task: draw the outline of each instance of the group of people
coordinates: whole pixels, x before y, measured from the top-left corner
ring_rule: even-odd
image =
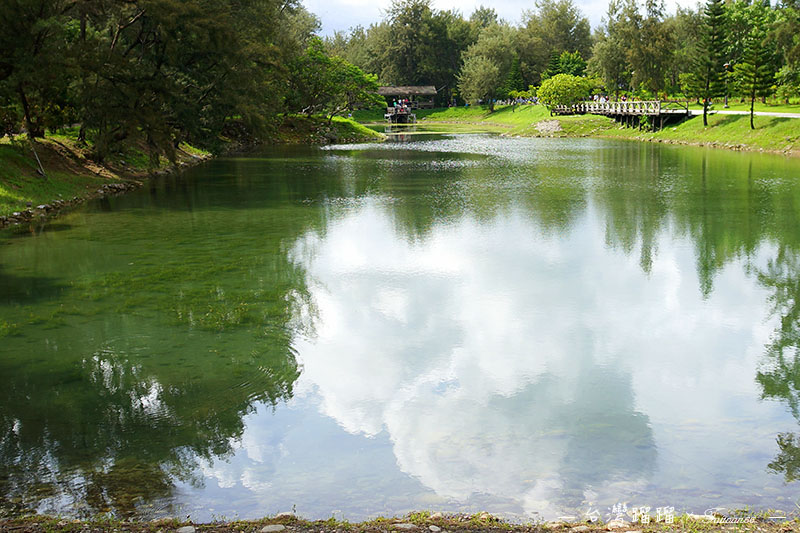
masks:
[[[393,107],[397,110],[398,108],[402,110],[406,111],[410,110],[411,106],[411,102],[409,99],[405,98],[406,99],[394,100],[393,103]]]
[[[594,102],[601,103],[606,103],[611,101],[611,97],[601,94],[595,94],[592,98]],[[628,96],[624,94],[619,97],[619,101],[624,102],[628,101]]]

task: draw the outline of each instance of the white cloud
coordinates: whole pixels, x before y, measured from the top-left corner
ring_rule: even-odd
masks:
[[[514,210],[479,227],[468,217],[437,227],[423,240],[408,241],[398,234],[380,201],[372,198],[329,225],[323,238],[310,234],[299,240],[295,255],[306,259],[321,324],[316,338],[298,340],[295,345],[304,369],[298,388],[319,395],[322,412],[351,434],[373,436],[388,432],[399,467],[445,498],[463,502],[480,493],[514,504],[524,512],[554,515],[581,504],[586,493],[601,503],[636,497],[657,475],[672,476],[677,463],[693,469],[709,460],[701,445],[708,439],[730,438],[754,446],[747,427],[738,427],[729,416],[731,398],[746,398],[736,416],[774,421],[778,407],[751,401],[758,396],[752,372],[771,327],[752,318],[764,315],[765,294],[733,264],[715,280],[723,288],[702,300],[691,248],[662,237],[649,275],[641,270],[637,255],[606,249],[602,225],[590,222],[597,215],[591,206],[567,235],[543,238],[525,215]],[[692,477],[699,490],[713,491],[738,452],[715,447],[715,469],[706,482]],[[509,268],[506,250],[514,242],[514,268]],[[686,431],[689,418],[706,430]],[[664,431],[673,427],[681,437]]]

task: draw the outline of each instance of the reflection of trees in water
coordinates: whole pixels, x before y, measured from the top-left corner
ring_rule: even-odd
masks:
[[[4,369],[5,375],[14,379],[0,394],[0,458],[3,474],[0,485],[4,494],[21,498],[29,505],[51,502],[62,508],[65,499],[73,501],[70,506],[83,515],[110,510],[125,517],[137,513],[143,504],[168,500],[176,482],[201,483],[193,474],[198,457],[211,461],[230,455],[232,442],[241,437],[244,428],[243,419],[260,402],[275,404],[292,396],[292,386],[299,374],[293,355],[285,343],[282,350],[258,345],[281,340],[276,337],[252,344],[252,352],[209,350],[196,341],[186,346],[194,356],[183,367],[163,352],[152,357],[134,357],[108,349],[97,352],[77,365],[56,365],[50,370],[43,363],[27,369]]]
[[[225,230],[244,224],[255,226],[249,242],[210,233],[213,245],[188,235],[220,225],[213,210],[194,217],[174,217],[166,210],[169,235],[153,235],[153,221],[132,216],[126,226],[97,224],[88,228],[91,240],[107,251],[103,254],[75,254],[72,242],[54,241],[39,250],[48,269],[71,268],[77,272],[60,291],[60,298],[35,292],[19,296],[12,291],[1,318],[16,317],[19,330],[3,339],[4,357],[0,359],[0,375],[4,377],[0,395],[0,492],[8,498],[60,512],[67,508],[83,516],[109,511],[122,516],[151,516],[170,503],[177,483],[202,484],[196,473],[197,459],[211,461],[228,456],[244,430],[243,418],[262,403],[275,405],[290,398],[299,372],[291,342],[297,331],[312,331],[315,313],[303,267],[289,257],[290,243],[306,230],[325,224],[319,212],[306,209],[306,216],[288,217],[283,213],[251,221],[245,210],[227,213]],[[175,210],[209,201],[188,188],[186,202],[177,202]]]
[[[595,190],[595,199],[603,206],[608,242],[630,253],[639,245],[643,270],[648,271],[656,251],[656,241],[672,223],[675,233],[688,235],[694,244],[698,277],[702,294],[707,297],[712,292],[714,276],[730,261],[751,256],[766,238],[775,237],[781,242],[798,240],[795,231],[800,212],[790,199],[798,194],[794,185],[774,182],[769,177],[781,172],[773,159],[751,159],[743,166],[741,154],[672,149],[631,143],[611,150],[599,150],[597,154],[603,174]]]
[[[776,258],[769,261],[766,268],[758,273],[758,279],[761,284],[772,291],[770,298],[773,314],[780,317],[780,325],[773,335],[772,342],[767,346],[764,360],[756,378],[762,389],[762,398],[784,401],[794,417],[800,422],[800,253],[781,247]],[[767,467],[772,471],[783,474],[787,482],[800,479],[800,434],[787,432],[777,435],[778,455]]]

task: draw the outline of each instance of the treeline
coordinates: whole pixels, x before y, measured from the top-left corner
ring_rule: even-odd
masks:
[[[588,20],[570,0],[537,0],[533,10],[525,11],[518,26],[499,19],[494,9],[480,7],[467,18],[457,12],[432,9],[430,0],[395,0],[385,19],[366,28],[358,27],[326,39],[328,49],[389,84],[434,84],[440,91],[441,104],[458,97],[467,100],[507,98],[511,91],[524,91],[557,74],[598,76],[608,94],[630,93],[639,97],[681,96],[700,99],[730,93],[749,97],[755,84],[757,96],[775,95],[784,99],[800,96],[800,2],[792,0],[773,6],[766,2],[742,0],[717,1],[698,9],[679,9],[668,15],[662,0],[611,0],[601,26],[592,34]],[[713,79],[709,92],[705,87],[710,71]]]
[[[78,139],[89,144],[95,157],[101,161],[117,143],[135,140],[148,146],[151,157],[170,156],[181,141],[189,141],[214,149],[222,134],[266,135],[275,128],[282,112],[339,113],[377,87],[374,79],[343,60],[329,57],[315,35],[319,30],[319,20],[294,0],[0,0],[0,136],[26,131],[32,139],[68,125],[79,130]]]
[[[667,14],[662,0],[611,0],[602,24],[595,32],[571,0],[538,0],[517,26],[501,20],[493,9],[480,7],[467,18],[457,11],[433,9],[430,0],[394,0],[383,21],[320,40],[318,19],[295,0],[0,0],[0,135],[27,132],[32,139],[68,125],[78,129],[78,140],[88,144],[97,160],[102,160],[116,143],[137,139],[150,148],[151,157],[170,156],[182,140],[213,149],[223,136],[263,137],[274,131],[284,113],[326,113],[329,118],[360,106],[378,105],[377,84],[435,85],[439,104],[504,98],[525,93],[560,74],[593,77],[590,86],[614,95],[625,91],[639,97],[684,96],[706,101],[728,94],[754,98],[773,95],[787,100],[800,94],[800,0],[785,0],[778,5],[746,0],[710,0],[704,8]]]

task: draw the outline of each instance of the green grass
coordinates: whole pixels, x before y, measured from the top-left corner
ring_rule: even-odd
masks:
[[[501,131],[511,135],[528,136],[551,136],[562,137],[591,136],[710,145],[740,149],[779,151],[800,151],[800,119],[755,116],[755,131],[749,128],[749,115],[710,115],[708,128],[703,126],[702,117],[695,117],[675,126],[665,127],[662,131],[654,133],[622,127],[608,117],[589,115],[551,117],[545,106],[499,106],[491,114],[486,106],[478,106],[421,110],[416,113],[420,123],[455,123],[485,126],[486,131],[499,131],[488,126],[501,126]],[[800,103],[787,105],[776,103],[762,104],[757,102],[757,110],[779,112],[800,112]],[[366,122],[375,118],[380,113],[370,111],[359,111],[353,118]],[[559,122],[559,127],[540,130],[538,126],[544,121],[555,121]],[[747,104],[731,102],[731,110],[748,110]],[[378,121],[383,121],[381,113]]]
[[[368,139],[379,140],[383,139],[385,137],[377,132],[365,126],[353,119],[342,117],[334,117],[333,122],[340,137],[350,138],[355,137],[360,137]]]
[[[700,143],[732,148],[747,149],[760,149],[772,151],[791,151],[800,150],[800,119],[769,117],[755,117],[755,130],[750,130],[749,115],[711,115],[708,127],[703,126],[702,117],[695,117],[676,126],[666,127],[661,131],[654,133],[616,127],[603,132],[602,136],[648,140],[662,140],[672,142]]]
[[[0,215],[6,215],[26,209],[29,203],[34,207],[40,204],[51,202],[57,199],[67,199],[84,194],[87,189],[93,190],[104,183],[109,182],[106,178],[60,170],[47,170],[49,165],[45,164],[47,179],[36,173],[36,165],[33,154],[25,142],[19,144],[0,144]]]
[[[800,103],[795,103],[785,104],[782,102],[774,102],[768,101],[765,105],[758,101],[754,104],[754,111],[759,112],[799,113],[800,113]],[[714,111],[723,111],[727,110],[740,111],[750,111],[750,102],[740,102],[738,98],[729,98],[729,108],[724,108],[724,101],[721,99],[715,102],[711,109]],[[701,110],[703,105],[692,102],[689,107],[695,110]]]
[[[486,106],[455,107],[417,110],[415,113],[419,122],[481,123],[493,124],[514,127],[529,125],[531,121],[537,121],[549,117],[549,112],[542,106],[525,105],[527,106],[496,106],[495,111],[491,113]],[[377,110],[358,110],[353,115],[353,119],[361,123],[384,123],[383,109]]]
[[[353,142],[382,140],[386,137],[352,119],[344,117],[334,117],[330,123],[327,117],[321,116],[307,116],[299,114],[293,114],[285,117],[279,129],[276,141],[289,144],[315,144],[331,142]]]
[[[13,142],[6,138],[0,139],[0,216],[45,204],[61,199],[66,201],[74,197],[86,197],[102,185],[123,180],[125,176],[145,175],[150,169],[150,159],[147,153],[135,144],[120,145],[106,159],[103,167],[86,159],[77,144],[78,128],[69,128],[56,132],[37,142],[37,151],[46,173],[46,178],[38,174],[36,161],[30,144],[24,136],[17,137]],[[180,148],[179,161],[196,157],[207,157],[209,153],[182,142]],[[158,168],[167,168],[171,163],[161,156]]]

